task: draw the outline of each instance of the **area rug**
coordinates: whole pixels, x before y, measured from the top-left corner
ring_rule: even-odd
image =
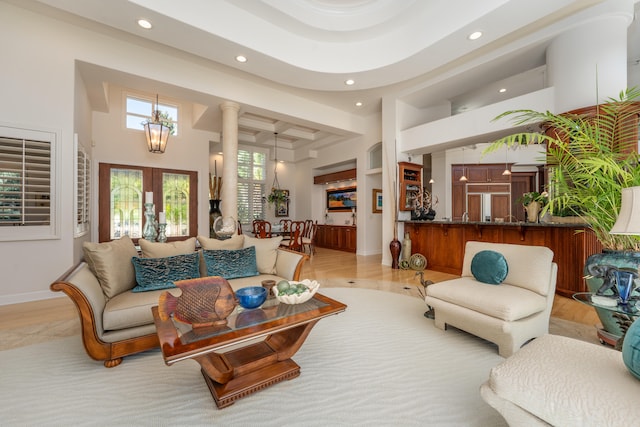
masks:
[[[495,345],[455,329],[441,331],[433,326],[433,321],[424,317],[424,302],[415,297],[367,289],[325,288],[321,292],[348,305],[346,312],[319,321],[294,359],[301,367],[301,375],[293,380],[280,383],[245,398],[222,410],[217,409],[200,373],[199,365],[193,361],[182,361],[170,367],[164,364],[159,349],[126,358],[120,366],[108,370],[85,355],[79,335],[0,352],[0,419],[3,425],[132,425],[167,426],[183,425],[258,426],[358,426],[381,425],[408,426],[506,426],[504,419],[481,399],[478,386],[488,378],[490,368],[502,361]]]

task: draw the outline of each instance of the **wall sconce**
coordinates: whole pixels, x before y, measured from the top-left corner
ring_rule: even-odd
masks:
[[[165,151],[169,135],[173,133],[173,125],[170,118],[167,113],[160,112],[158,108],[158,96],[157,94],[156,99],[155,109],[152,114],[152,119],[143,123],[148,150],[152,153],[164,153]]]

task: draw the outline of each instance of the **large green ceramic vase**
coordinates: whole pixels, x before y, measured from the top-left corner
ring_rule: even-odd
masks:
[[[640,252],[626,251],[617,251],[605,250],[601,253],[591,255],[586,261],[584,269],[584,274],[586,278],[586,282],[590,292],[611,296],[618,295],[614,271],[618,269],[637,271],[640,264]],[[607,309],[595,307],[596,311],[603,326],[604,330],[618,337],[622,336],[623,332],[613,316],[613,312]],[[638,289],[632,291],[631,296],[638,296]]]

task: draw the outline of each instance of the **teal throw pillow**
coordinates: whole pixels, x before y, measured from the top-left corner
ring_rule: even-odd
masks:
[[[503,255],[498,252],[487,250],[476,253],[471,262],[471,271],[476,280],[485,283],[495,285],[502,283],[505,279],[508,273],[508,266],[506,260]]]
[[[623,361],[628,369],[636,378],[640,379],[640,317],[628,328],[623,341],[622,350]]]
[[[174,283],[176,281],[196,278],[200,278],[199,265],[199,254],[196,252],[193,253],[159,258],[151,258],[133,257],[132,260],[134,266],[137,285],[131,290],[134,292],[141,292],[162,289],[172,288],[176,287]]]
[[[203,250],[203,257],[205,261],[208,276],[221,276],[226,279],[231,279],[244,277],[257,276],[259,273],[257,266],[255,246],[251,246],[243,249],[231,250]]]

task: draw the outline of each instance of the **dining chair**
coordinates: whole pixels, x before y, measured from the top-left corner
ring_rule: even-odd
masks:
[[[302,240],[304,228],[304,221],[291,221],[291,224],[289,234],[289,239],[285,240],[281,242],[280,246],[285,247],[294,251],[303,252],[303,247]]]
[[[303,236],[302,241],[303,247],[303,251],[306,252],[305,247],[309,247],[309,253],[312,257],[316,252],[315,247],[315,243],[317,231],[318,226],[317,221],[311,223],[310,229],[309,236]]]
[[[272,237],[271,230],[271,223],[267,221],[258,221],[256,224],[256,229],[255,236],[258,238],[268,238]]]
[[[304,221],[304,228],[303,237],[310,238],[311,234],[312,228],[314,221],[310,219]]]
[[[289,233],[291,225],[292,220],[288,219],[282,219],[281,218],[280,223],[282,227],[281,233],[283,237],[283,240],[288,240],[290,236],[289,237]]]

